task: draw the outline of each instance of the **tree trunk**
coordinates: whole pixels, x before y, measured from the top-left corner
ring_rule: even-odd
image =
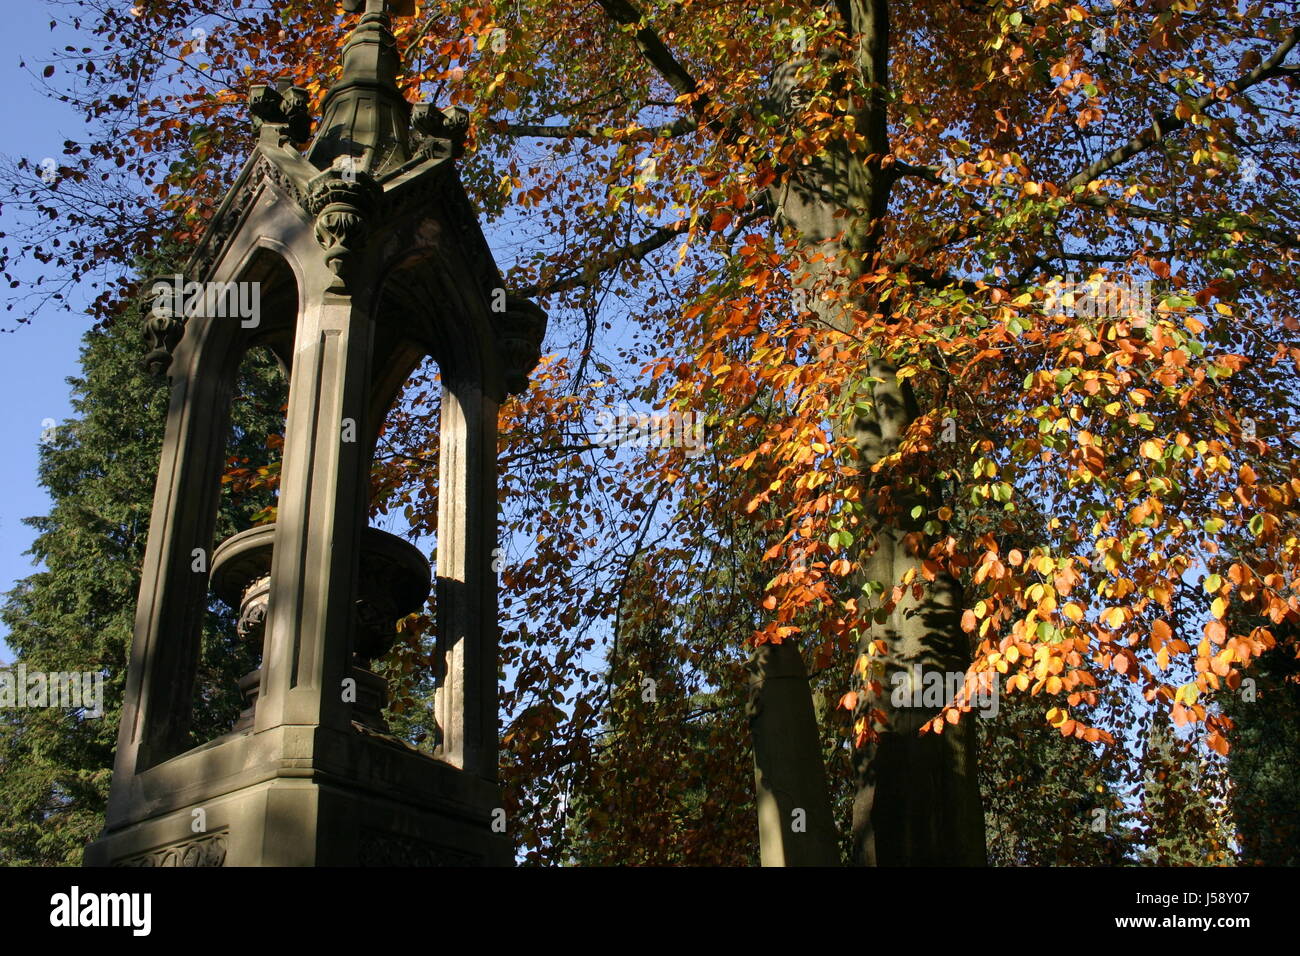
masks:
[[[841,862],[838,839],[828,792],[817,722],[804,663],[796,642],[786,641],[779,645],[767,644],[757,647],[751,658],[750,698],[749,715],[753,745],[762,866],[839,866]]]
[[[904,497],[894,500],[895,519],[887,524],[880,515],[880,503],[868,485],[864,498],[869,516],[875,514],[876,551],[862,558],[863,578],[892,587],[912,568],[922,591],[918,598],[909,588],[884,625],[877,625],[861,639],[858,652],[865,655],[872,640],[883,640],[887,649],[872,672],[882,687],[879,694],[861,693],[855,717],[870,721],[873,708],[884,713],[885,722],[877,738],[856,749],[854,756],[856,792],[853,816],[854,861],[862,865],[984,865],[986,861],[984,822],[977,767],[974,714],[966,713],[957,725],[946,725],[942,734],[918,732],[923,725],[941,711],[942,706],[921,706],[925,674],[943,675],[942,687],[952,686],[948,676],[964,674],[971,661],[970,640],[961,627],[962,585],[947,573],[927,582],[919,570],[923,557],[907,540],[921,541],[920,528],[938,504]],[[855,420],[855,440],[865,466],[895,452],[900,439],[919,412],[909,385],[897,379],[894,368],[881,362],[871,368],[871,375],[884,380],[874,388],[874,420]],[[910,514],[917,503],[923,506],[921,517],[913,519]]]
[[[893,501],[893,517],[887,515],[868,478],[864,496],[869,531],[859,562],[865,578],[892,588],[909,568],[917,568],[918,597],[909,591],[887,620],[863,637],[858,652],[865,652],[872,641],[883,640],[887,649],[881,659],[883,695],[860,694],[856,717],[869,717],[872,707],[884,712],[886,724],[878,738],[855,750],[854,861],[864,865],[983,865],[986,861],[983,814],[977,779],[974,718],[969,715],[940,734],[918,735],[919,728],[942,708],[914,707],[911,693],[891,701],[894,673],[964,673],[971,660],[970,642],[960,626],[962,595],[959,582],[944,574],[929,582],[920,576],[924,538],[916,534],[909,549],[904,536],[920,529],[936,502]],[[847,283],[877,267],[894,175],[879,159],[891,153],[887,124],[889,35],[889,0],[836,0],[847,33],[858,38],[855,53],[860,84],[870,92],[855,122],[867,141],[869,156],[851,155],[843,146],[833,146],[772,196],[779,222],[793,229],[805,251],[824,257],[795,281],[811,294],[828,282]],[[878,361],[868,372],[883,381],[873,389],[871,414],[852,419],[852,438],[866,467],[892,453],[920,410],[913,392],[890,365]],[[849,332],[853,324],[844,307],[849,303],[869,314],[887,312],[887,305],[866,299],[828,303],[808,293],[804,306],[826,324]],[[798,123],[800,60],[792,60],[778,69],[772,86],[776,106]],[[926,506],[920,519],[913,520],[909,513],[917,502]]]

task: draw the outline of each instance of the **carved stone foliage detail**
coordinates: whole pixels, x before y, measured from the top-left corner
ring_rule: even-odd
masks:
[[[178,314],[179,303],[175,302],[172,296],[153,297],[155,286],[161,283],[171,286],[173,278],[169,276],[146,284],[146,296],[141,301],[141,310],[145,317],[143,329],[143,335],[148,351],[142,361],[143,368],[150,374],[157,376],[165,373],[171,366],[174,352],[184,334],[185,326],[183,315]]]
[[[188,274],[199,281],[207,280],[214,263],[239,224],[252,208],[255,199],[268,179],[290,196],[301,200],[299,190],[290,177],[263,155],[259,155],[243,182],[222,206],[208,226],[187,270]]]
[[[198,837],[153,850],[148,853],[118,860],[113,865],[124,867],[221,867],[225,865],[227,850],[227,833],[223,831]]]
[[[460,158],[463,154],[469,128],[469,112],[462,107],[449,107],[440,111],[427,102],[413,105],[411,118],[419,157],[423,159],[442,157]]]
[[[347,286],[350,260],[363,243],[367,232],[367,223],[379,203],[380,189],[367,172],[332,167],[313,179],[309,187],[307,210],[315,218],[315,238],[325,250],[325,261],[336,277],[332,287],[336,290],[344,290]]]
[[[260,646],[263,635],[269,601],[270,575],[267,574],[251,582],[243,592],[239,610],[240,615],[237,625],[237,633],[240,638],[254,643],[254,646]]]
[[[484,861],[479,855],[465,850],[437,845],[380,831],[366,830],[361,833],[360,865],[371,867],[452,867],[481,866]]]
[[[253,127],[255,132],[259,132],[264,124],[282,128],[282,135],[286,141],[297,143],[305,142],[310,136],[311,124],[308,93],[304,88],[290,87],[278,90],[274,87],[257,83],[249,88],[249,108],[253,116]]]
[[[506,298],[506,310],[499,320],[499,338],[507,390],[513,394],[525,392],[528,386],[528,376],[539,362],[543,339],[547,325],[547,315],[539,306],[527,299],[511,295]]]

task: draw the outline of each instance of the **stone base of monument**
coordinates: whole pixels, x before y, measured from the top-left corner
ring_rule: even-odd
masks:
[[[264,732],[222,738],[135,776],[127,807],[132,816],[110,820],[101,838],[86,849],[87,866],[356,866],[445,866],[512,865],[512,846],[501,829],[505,820],[496,786],[356,724],[350,734],[319,727],[282,726]]]
[[[359,594],[354,608],[357,651],[345,700],[352,706],[349,728],[292,724],[255,729],[263,672],[255,669],[239,681],[245,707],[231,733],[135,775],[127,786],[112,793],[105,834],[85,852],[85,864],[143,866],[511,865],[512,848],[502,832],[505,819],[496,785],[417,750],[389,734],[383,715],[388,683],[365,666],[392,647],[397,619],[423,606],[431,584],[428,564],[420,552],[401,539],[369,527],[363,532]],[[271,523],[234,535],[213,553],[212,592],[239,612],[239,635],[261,647],[267,615],[275,529]]]

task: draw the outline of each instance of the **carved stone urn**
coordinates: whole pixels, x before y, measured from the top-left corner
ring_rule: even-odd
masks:
[[[386,680],[369,670],[372,662],[386,654],[396,640],[396,622],[423,607],[432,587],[430,567],[422,553],[405,539],[371,527],[363,529],[357,597],[353,608],[355,621],[352,676],[355,681],[354,720],[368,727],[386,733],[382,712],[387,700]],[[272,523],[241,532],[224,541],[212,556],[211,585],[213,593],[238,613],[237,634],[261,650],[270,594],[271,566],[276,525]],[[239,733],[253,728],[261,677],[260,667],[238,681],[245,706],[232,732]]]

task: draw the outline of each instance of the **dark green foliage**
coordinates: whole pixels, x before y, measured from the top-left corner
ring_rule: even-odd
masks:
[[[740,866],[757,864],[752,760],[746,714],[747,678],[741,649],[750,623],[734,586],[736,573],[753,573],[743,562],[752,552],[735,549],[701,569],[710,586],[701,600],[680,605],[667,596],[655,570],[645,562],[635,564],[625,583],[627,604],[638,611],[625,617],[607,656],[608,705],[600,731],[592,736],[590,759],[570,762],[586,770],[568,779],[564,837],[568,865]],[[545,706],[516,720],[511,734],[526,738],[547,715]]]
[[[1164,713],[1152,713],[1140,738],[1143,751],[1140,807],[1137,815],[1138,837],[1143,846],[1141,861],[1145,865],[1174,866],[1222,865],[1229,862],[1227,816],[1226,774],[1221,763],[1177,734],[1172,723]]]
[[[997,715],[978,720],[981,788],[983,795],[989,864],[994,866],[1119,865],[1126,863],[1132,837],[1127,828],[1130,824],[1119,789],[1121,755],[1107,754],[1075,738],[1065,738],[1044,720],[1045,704],[1021,694],[1002,693]]]
[[[1232,781],[1231,806],[1240,844],[1239,859],[1242,864],[1281,866],[1296,866],[1300,861],[1300,685],[1295,682],[1300,673],[1300,663],[1289,649],[1279,648],[1267,653],[1245,673],[1254,683],[1250,694],[1222,694],[1225,712],[1234,720],[1235,730],[1227,763]]]
[[[138,366],[143,353],[137,315],[131,314],[85,335],[80,377],[72,379],[74,413],[41,449],[38,480],[54,502],[48,515],[27,520],[39,532],[30,553],[42,568],[14,586],[0,613],[10,632],[6,640],[29,671],[101,671],[105,674],[103,718],[55,709],[0,710],[0,863],[8,865],[78,865],[84,845],[99,833],[109,784],[139,582],[168,400],[166,380],[149,378]],[[206,624],[196,689],[192,739],[197,743],[227,732],[239,711],[236,679],[256,664],[252,649],[237,645],[230,610],[214,607]],[[234,405],[230,453],[255,465],[269,461],[268,436],[282,430],[286,386],[276,364],[257,349],[245,359]],[[250,525],[251,516],[272,502],[270,491],[224,495],[216,540]]]

